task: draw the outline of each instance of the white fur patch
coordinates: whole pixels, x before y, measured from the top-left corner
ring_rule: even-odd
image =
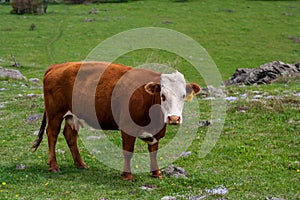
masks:
[[[162,99],[161,105],[164,116],[165,122],[167,123],[168,116],[176,116],[180,117],[180,123],[182,123],[182,110],[183,112],[184,101],[186,97],[186,82],[183,75],[183,74],[177,71],[171,74],[162,74],[161,77],[161,96],[164,96],[164,102]]]

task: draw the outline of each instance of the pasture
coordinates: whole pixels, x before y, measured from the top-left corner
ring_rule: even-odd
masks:
[[[47,171],[48,148],[46,134],[40,148],[34,153],[29,150],[37,136],[33,135],[39,128],[42,119],[37,114],[43,114],[42,81],[37,85],[26,81],[0,80],[0,199],[160,199],[165,196],[173,196],[179,199],[265,199],[273,197],[285,199],[300,199],[300,157],[299,153],[300,140],[299,136],[300,130],[300,79],[280,81],[270,85],[246,86],[230,86],[226,88],[227,96],[236,97],[236,101],[227,101],[226,119],[223,130],[216,144],[210,153],[203,158],[199,157],[198,152],[209,127],[198,127],[195,139],[187,150],[191,155],[177,159],[173,164],[182,167],[188,172],[188,179],[168,177],[161,179],[150,178],[150,173],[134,173],[136,182],[122,181],[121,172],[108,167],[96,159],[80,141],[79,145],[83,159],[90,168],[86,170],[76,170],[64,137],[60,134],[57,146],[57,157],[61,172],[51,173]],[[12,68],[11,53],[22,66],[18,69],[28,78],[37,78],[41,80],[46,69],[52,63],[83,60],[98,44],[107,38],[126,30],[142,27],[160,27],[172,29],[188,35],[204,47],[215,62],[224,80],[228,79],[234,72],[236,68],[253,67],[275,60],[291,63],[299,62],[300,58],[299,28],[300,20],[300,1],[205,0],[180,2],[168,0],[151,0],[147,1],[130,1],[126,3],[111,3],[80,5],[71,5],[63,4],[49,5],[47,15],[10,15],[11,5],[0,4],[0,66]],[[130,52],[120,57],[116,62],[134,66],[152,62],[168,64],[175,68],[188,64],[185,60],[171,53],[155,49],[146,49]],[[210,120],[211,103],[202,96],[198,96],[200,117],[199,121]],[[118,146],[122,145],[119,132],[113,132],[107,137]],[[166,137],[162,141],[162,146],[171,141],[175,134],[174,128],[169,128]],[[189,71],[185,71],[190,80],[198,83],[205,87],[203,80]],[[229,191],[225,194],[213,194],[206,191],[219,187],[224,187]],[[140,141],[137,144],[137,151],[146,152],[146,144]],[[152,190],[142,189],[144,185],[153,186]],[[92,9],[97,10],[96,14],[89,14]],[[31,30],[32,23],[36,27]]]

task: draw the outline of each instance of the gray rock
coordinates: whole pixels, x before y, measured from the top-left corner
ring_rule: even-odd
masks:
[[[209,85],[206,87],[201,89],[200,94],[201,95],[207,97],[209,96],[214,97],[225,97],[226,95],[224,90],[224,86],[223,88],[222,86],[217,88],[213,86]]]
[[[158,187],[154,185],[145,184],[140,187],[140,188],[144,190],[151,190],[159,188]]]
[[[272,197],[266,197],[266,200],[286,200],[282,198]]]
[[[218,194],[216,195],[224,195],[228,193],[227,187],[226,189],[223,185],[221,185],[217,187],[212,189],[206,189],[205,191],[210,194],[214,195]]]
[[[0,78],[6,78],[20,80],[27,80],[27,78],[23,75],[22,75],[20,71],[11,69],[6,69],[2,67],[0,67]]]
[[[224,98],[226,101],[230,101],[233,102],[238,100],[238,97],[229,96]]]
[[[199,121],[199,126],[201,127],[206,126],[210,126],[212,124],[211,121],[207,120],[201,120],[203,121]]]
[[[99,12],[97,8],[92,8],[89,12],[89,14],[98,14],[98,12]]]
[[[246,85],[259,84],[269,84],[279,78],[300,75],[300,62],[295,64],[290,64],[284,63],[280,61],[276,61],[268,63],[267,63],[257,68],[251,69],[253,68],[243,68],[237,69],[235,73],[225,82],[225,85],[233,85],[242,84]]]
[[[26,94],[26,97],[30,98],[34,98],[42,96],[43,95],[38,94],[34,94],[30,93],[31,94]]]
[[[34,115],[27,117],[26,121],[29,122],[33,121],[37,121],[41,118],[41,114],[34,114]]]
[[[88,140],[98,140],[102,138],[101,136],[96,136],[93,135],[89,136],[85,139]]]
[[[162,170],[162,173],[168,176],[178,178],[187,178],[188,173],[183,168],[172,165],[171,165],[166,168]]]
[[[18,170],[22,170],[26,169],[26,168],[25,164],[17,164],[15,168]]]
[[[193,153],[190,151],[186,152],[182,152],[180,155],[180,157],[187,157],[191,155]]]
[[[37,78],[30,78],[29,81],[35,84],[39,84],[39,81],[41,81]]]
[[[160,199],[162,200],[177,200],[177,198],[172,196],[165,196]]]

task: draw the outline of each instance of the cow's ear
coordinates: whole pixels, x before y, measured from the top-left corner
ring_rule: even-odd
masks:
[[[186,84],[186,100],[188,101],[192,101],[192,100],[194,96],[194,95],[199,93],[201,89],[199,85],[195,83],[188,83],[190,84]]]
[[[157,93],[161,91],[161,87],[159,83],[151,82],[147,83],[144,87],[145,91],[150,94],[153,95],[156,93]]]

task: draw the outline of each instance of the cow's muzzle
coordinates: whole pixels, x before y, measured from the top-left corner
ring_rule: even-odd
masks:
[[[180,124],[180,120],[181,120],[180,116],[172,115],[170,116],[168,116],[167,120],[167,124],[172,125],[176,125]]]

